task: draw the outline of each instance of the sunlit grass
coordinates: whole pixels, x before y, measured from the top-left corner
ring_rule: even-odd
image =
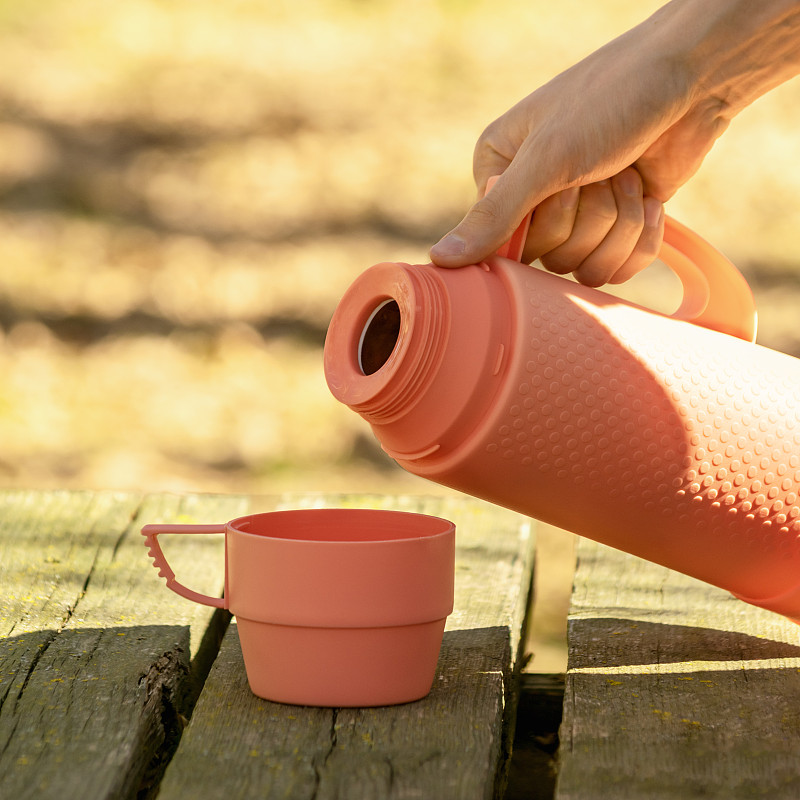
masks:
[[[317,0],[302,2],[94,1],[15,3],[0,1],[0,102],[0,361],[5,379],[0,392],[3,479],[10,484],[213,488],[267,490],[275,476],[338,483],[370,437],[358,418],[333,404],[321,376],[320,344],[336,301],[358,272],[379,260],[423,260],[428,246],[459,218],[473,197],[470,153],[481,128],[518,98],[653,10],[659,2],[559,3]],[[800,346],[795,320],[799,289],[790,282],[797,252],[794,222],[800,210],[799,86],[792,83],[740,115],[689,186],[670,205],[670,212],[705,235],[748,270],[760,298],[762,342],[789,349]],[[662,300],[664,279],[655,275],[628,289],[637,302]]]

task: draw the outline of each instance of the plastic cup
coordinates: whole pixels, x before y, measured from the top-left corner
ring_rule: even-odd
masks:
[[[256,695],[276,702],[320,706],[380,706],[414,701],[428,694],[433,683],[445,622],[453,607],[455,526],[447,520],[415,513],[362,509],[314,509],[270,512],[245,516],[222,524],[150,524],[141,529],[152,559],[170,589],[192,601],[230,610],[236,618],[249,685]],[[162,534],[225,535],[226,571],[224,597],[213,597],[191,590],[178,581],[165,559],[157,537]]]

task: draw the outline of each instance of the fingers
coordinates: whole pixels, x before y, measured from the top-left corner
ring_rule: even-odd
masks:
[[[609,180],[597,182],[581,188],[577,206],[573,208],[574,196],[563,192],[542,202],[534,211],[533,222],[525,250],[526,260],[540,259],[545,268],[557,274],[573,273],[578,281],[589,286],[600,286],[607,282],[620,283],[630,278],[653,261],[657,256],[663,235],[663,206],[656,198],[643,197],[642,182],[636,169],[627,168]]]
[[[568,240],[574,227],[581,191],[580,187],[571,187],[548,197],[535,208],[527,237],[522,259],[525,263],[529,263],[554,250]]]
[[[578,281],[590,286],[599,286],[609,281],[622,266],[626,264],[633,253],[644,228],[644,213],[642,184],[638,172],[634,169],[630,168],[623,171],[610,180],[610,193],[607,185],[603,193],[603,213],[608,214],[607,208],[613,205],[615,218],[593,250],[584,258],[574,273]]]
[[[528,199],[526,182],[517,177],[517,170],[510,166],[500,177],[490,192],[474,204],[460,224],[430,249],[430,257],[435,264],[442,267],[458,267],[478,263],[496,252],[512,235],[516,227],[533,205]]]
[[[586,263],[588,267],[587,277],[595,272],[590,257],[612,231],[618,218],[618,210],[610,182],[605,180],[581,188],[581,194],[573,228],[566,242],[539,257],[545,268],[558,274],[574,272],[578,278],[578,272]]]
[[[557,274],[573,273],[576,279],[585,285],[596,287],[609,282],[620,283],[627,280],[650,264],[657,256],[663,236],[664,216],[662,203],[653,197],[644,197],[641,177],[635,168],[629,167],[609,179],[563,190],[547,198],[536,206],[522,259],[529,262],[538,258],[546,269]],[[521,218],[527,210],[523,183],[519,185],[511,167],[500,177],[505,183],[501,192],[492,191],[476,203],[461,223],[430,250],[432,262],[444,267],[457,267],[477,263],[495,252],[513,234],[513,229],[507,230],[502,220]]]
[[[644,226],[633,250],[629,257],[607,282],[614,284],[618,284],[628,280],[653,262],[657,257],[660,250],[664,234],[664,213],[663,204],[655,198],[646,196],[643,200],[644,218]]]

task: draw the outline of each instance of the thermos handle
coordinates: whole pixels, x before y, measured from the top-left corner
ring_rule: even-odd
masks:
[[[723,254],[687,227],[668,216],[665,220],[664,238],[658,258],[676,274],[683,286],[683,301],[671,317],[712,329],[752,342],[756,340],[757,314],[753,294],[743,275]],[[533,212],[528,212],[510,239],[497,251],[497,255],[517,261],[521,258]],[[487,183],[487,192],[492,188],[498,176],[493,176]]]
[[[227,608],[227,599],[209,596],[190,589],[176,580],[175,574],[167,562],[157,538],[159,534],[225,534],[228,527],[224,524],[213,524],[209,525],[195,524],[150,524],[143,527],[141,532],[145,539],[145,544],[157,570],[159,575],[165,578],[168,588],[180,595],[192,601],[218,608]]]
[[[673,317],[738,337],[747,341],[755,341],[757,326],[757,313],[752,292],[744,277],[734,265],[714,247],[691,230],[668,216],[665,221],[664,241],[658,257],[680,278],[684,292],[683,301]]]
[[[496,251],[496,255],[515,261],[521,260],[525,243],[532,218],[533,210],[531,210],[524,217],[509,240]],[[487,180],[486,193],[490,191],[500,176],[496,175],[491,177]]]

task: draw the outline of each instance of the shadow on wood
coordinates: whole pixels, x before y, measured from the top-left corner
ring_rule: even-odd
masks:
[[[423,786],[427,796],[441,799],[495,797],[495,774],[507,748],[508,727],[504,706],[514,704],[506,695],[511,652],[508,628],[502,627],[447,631],[444,637],[432,693],[418,702],[378,708],[323,709],[273,703],[257,698],[249,691],[235,623],[229,630],[180,747],[166,774],[159,796],[164,798],[194,796],[229,798],[258,796],[308,798],[316,797],[383,798],[411,796]]]
[[[17,798],[50,797],[76,798],[97,797],[132,798],[159,779],[164,763],[177,745],[195,691],[190,660],[189,626],[156,626],[44,630],[0,640],[0,796]]]
[[[735,662],[800,658],[800,646],[744,633],[707,628],[610,617],[606,618],[599,617],[588,619],[572,619],[569,623],[570,637],[602,642],[600,647],[575,649],[570,655],[570,669],[618,667],[638,665],[660,665],[702,662]]]
[[[580,541],[569,624],[569,658],[559,753],[557,800],[688,800],[692,798],[739,800],[754,797],[788,800],[800,798],[800,778],[797,769],[800,748],[800,640],[797,626],[789,620],[737,600],[724,590],[596,543]]]

